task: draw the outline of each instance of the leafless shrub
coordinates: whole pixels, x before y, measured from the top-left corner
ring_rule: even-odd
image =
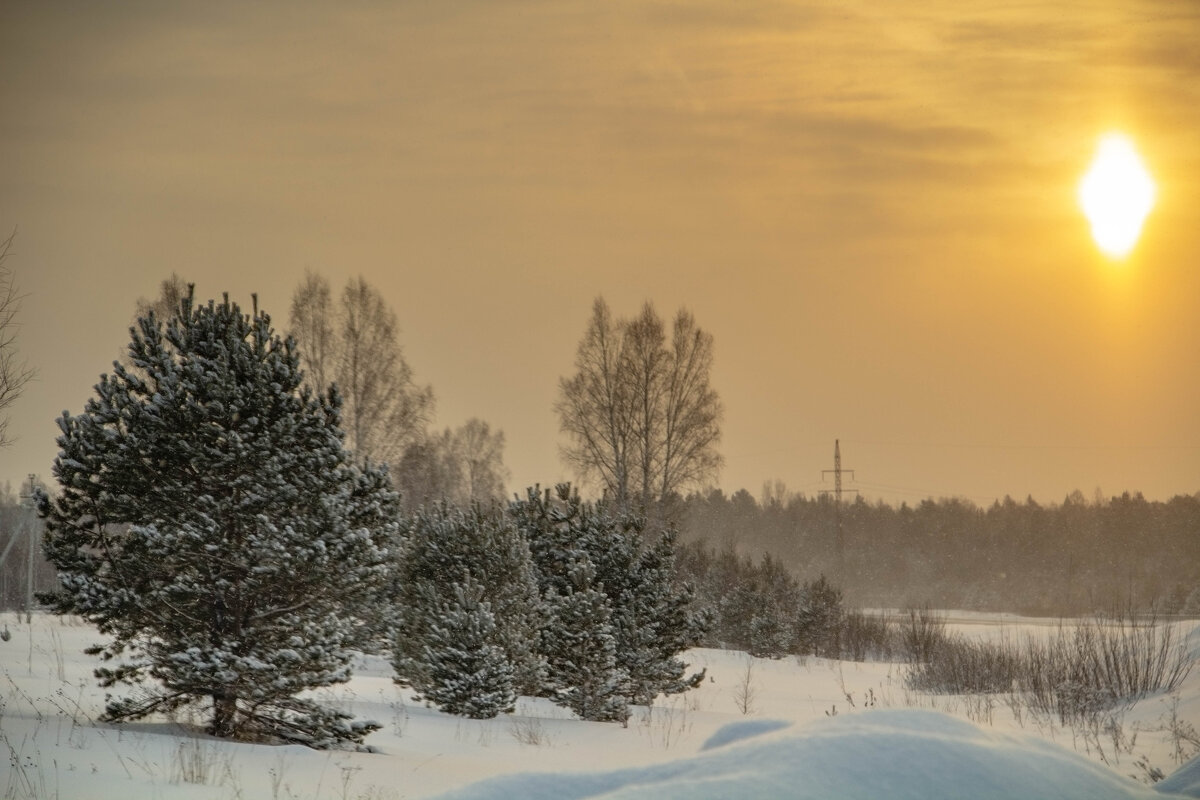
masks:
[[[523,716],[513,716],[510,721],[509,732],[514,739],[521,744],[532,746],[540,746],[547,745],[551,742],[542,721],[539,717]]]
[[[881,617],[868,615],[856,610],[850,610],[843,615],[837,637],[838,649],[842,659],[861,662],[871,660],[888,661],[894,656],[899,647],[899,638],[897,629]]]
[[[933,660],[934,654],[948,640],[945,628],[945,620],[926,605],[919,609],[913,608],[907,609],[906,618],[901,621],[901,644],[905,658],[909,663],[918,664],[928,663]]]
[[[1200,750],[1200,734],[1190,722],[1179,715],[1179,708],[1180,698],[1178,693],[1172,693],[1167,704],[1167,709],[1162,718],[1163,723],[1160,729],[1168,735],[1171,746],[1171,756],[1176,765],[1180,765],[1194,757]]]
[[[692,727],[691,711],[696,709],[694,702],[685,696],[674,696],[658,706],[646,706],[638,722],[639,726],[649,737],[651,741],[664,749],[668,749],[691,731]]]
[[[754,657],[746,656],[745,668],[734,687],[733,694],[735,704],[740,712],[744,715],[754,714],[757,689],[754,683]]]
[[[1128,705],[1149,694],[1175,691],[1191,671],[1193,661],[1179,640],[1174,627],[1154,619],[1138,621],[1131,615],[1099,616],[1074,625],[1062,624],[1047,640],[1028,635],[1019,645],[1006,639],[996,642],[978,642],[941,633],[940,640],[921,638],[929,629],[913,611],[905,631],[912,644],[907,682],[914,689],[936,693],[959,694],[1015,692],[1032,712],[1056,717],[1063,725],[1098,719],[1103,712]],[[926,649],[925,641],[935,642]]]
[[[1006,642],[979,642],[960,637],[949,637],[942,634],[939,642],[927,648],[922,647],[926,660],[913,662],[908,678],[909,685],[914,689],[936,693],[962,694],[975,693],[997,693],[1011,690],[1019,675],[1019,654]]]

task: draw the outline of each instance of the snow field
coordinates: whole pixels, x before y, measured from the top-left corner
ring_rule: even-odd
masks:
[[[30,624],[7,613],[0,621],[12,634],[0,650],[0,798],[61,798],[230,798],[394,800],[451,792],[460,797],[712,797],[731,796],[866,797],[1005,797],[1041,786],[1045,797],[1162,797],[1128,775],[1146,779],[1150,767],[1171,774],[1194,750],[1179,733],[1200,728],[1200,675],[1195,670],[1174,697],[1147,697],[1118,716],[1111,729],[1077,730],[1028,715],[1002,697],[929,696],[904,688],[902,665],[804,659],[760,660],[739,652],[698,649],[685,654],[692,667],[708,669],[702,687],[647,708],[635,707],[628,725],[580,721],[547,700],[520,697],[516,714],[482,721],[454,717],[426,707],[391,682],[391,667],[384,658],[362,657],[350,683],[313,695],[384,726],[366,740],[373,752],[328,751],[219,741],[200,733],[203,720],[163,720],[114,726],[95,722],[104,707],[104,693],[90,674],[98,662],[81,651],[99,638],[93,628],[37,613]],[[1001,625],[972,620],[976,634],[1020,636],[1036,622],[1006,617]],[[1200,652],[1200,626],[1185,622],[1189,647]],[[1185,791],[1187,775],[1181,773],[1171,788]],[[503,775],[499,784],[472,784]]]

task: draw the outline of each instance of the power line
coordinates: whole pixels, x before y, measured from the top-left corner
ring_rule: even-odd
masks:
[[[802,450],[807,450],[825,446],[827,442],[813,442],[809,443],[798,443],[791,445],[746,453],[740,453],[726,456],[726,460],[735,459],[754,458],[768,455],[789,454],[795,453]]]
[[[1013,442],[997,443],[975,442],[937,442],[848,440],[849,443],[868,446],[911,448],[977,449],[984,450],[1070,450],[1085,451],[1108,450],[1116,451],[1129,450],[1200,450],[1200,443],[1166,443],[1122,444],[1104,443],[1082,444],[1054,443],[1029,443]]]
[[[1124,444],[1103,443],[1085,444],[1055,443],[999,443],[977,442],[853,440],[847,443],[875,447],[910,448],[931,448],[977,450],[1014,450],[1117,451],[1200,450],[1200,443],[1188,443],[1184,442]],[[725,456],[727,460],[733,460],[799,452],[823,446],[818,442],[802,442],[786,446]]]

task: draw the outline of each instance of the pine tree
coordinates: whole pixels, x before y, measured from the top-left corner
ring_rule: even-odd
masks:
[[[488,602],[495,626],[491,641],[510,663],[517,691],[536,695],[545,681],[545,666],[535,646],[540,620],[541,606],[528,546],[514,524],[498,508],[477,503],[462,511],[444,503],[418,510],[404,538],[391,604],[394,608],[393,661],[397,682],[427,693],[432,683],[427,647],[433,627],[442,621],[444,599],[472,584],[481,588],[481,597]]]
[[[355,603],[355,611],[360,620],[354,646],[361,651],[378,655],[389,653],[393,639],[393,616],[391,609],[396,577],[396,556],[400,548],[401,510],[400,497],[394,490],[387,465],[372,467],[368,462],[355,469],[355,479],[346,513],[346,520],[351,530],[385,531],[389,562],[382,578],[371,585]]]
[[[439,620],[430,626],[423,647],[428,676],[424,697],[439,706],[443,711],[476,719],[488,719],[513,710],[515,702],[513,667],[503,649],[496,645],[496,622],[488,603],[480,601],[484,587],[468,578],[456,586],[450,599],[440,604]]]
[[[543,491],[538,487],[529,488],[525,499],[513,502],[509,508],[509,514],[526,539],[533,562],[538,589],[543,598],[553,592],[560,595],[569,594],[573,588],[571,575],[579,562],[590,561],[585,542],[581,540],[585,511],[583,503],[577,493],[572,492],[569,484],[558,484],[552,493],[550,489]]]
[[[525,500],[512,504],[510,512],[528,538],[542,594],[552,608],[583,592],[595,592],[603,598],[605,624],[614,641],[613,682],[618,680],[620,693],[634,703],[650,704],[658,694],[678,692],[697,685],[702,675],[684,676],[687,667],[676,655],[701,641],[704,625],[691,607],[691,590],[676,584],[674,572],[674,534],[666,531],[648,544],[644,518],[614,513],[606,505],[585,503],[563,483],[553,493],[530,489]],[[566,614],[559,608],[553,624],[594,624],[601,614],[596,608],[584,613],[582,608],[598,601],[569,600],[579,606]],[[554,675],[556,665],[564,661],[553,653],[546,652],[551,668],[553,689],[560,694],[571,679],[563,674]],[[554,641],[566,634],[562,630],[543,637],[543,642]],[[584,636],[584,631],[571,631],[570,636]]]
[[[578,576],[579,587],[563,596],[552,591],[546,600],[549,617],[541,632],[540,646],[547,659],[550,686],[556,702],[572,710],[582,719],[596,721],[626,721],[629,717],[627,696],[623,693],[629,677],[617,665],[617,641],[610,621],[611,612],[607,598],[602,592],[586,587],[590,582],[590,577],[583,570]]]
[[[790,624],[790,616],[793,610],[781,608],[774,598],[762,597],[762,603],[750,617],[747,635],[748,640],[747,651],[751,656],[762,658],[782,658],[792,652],[796,643],[794,626]]]
[[[748,632],[749,636],[748,649],[751,654],[758,657],[780,658],[794,651],[797,643],[797,614],[802,604],[803,595],[802,590],[796,579],[778,560],[767,554],[751,571],[753,577],[751,583],[756,596],[753,602]]]
[[[691,588],[677,584],[674,567],[674,533],[670,530],[653,533],[648,531],[645,517],[616,513],[605,505],[585,505],[580,516],[582,523],[578,540],[596,567],[595,583],[608,597],[617,644],[617,665],[628,677],[626,692],[634,704],[650,705],[660,693],[677,693],[697,685],[703,677],[699,674],[684,678],[687,665],[676,657],[682,651],[698,644],[704,634],[701,619],[691,608]]]
[[[527,538],[544,607],[543,623],[538,636],[539,649],[547,663],[547,678],[542,693],[588,720],[623,721],[628,717],[625,689],[629,678],[617,665],[618,645],[612,620],[612,606],[602,587],[597,585],[596,566],[588,549],[598,546],[593,532],[586,529],[593,521],[592,509],[571,492],[569,485],[559,484],[552,495],[550,490],[529,489],[525,500],[512,503],[509,513]]]
[[[618,662],[629,674],[630,698],[634,704],[651,705],[658,694],[675,694],[697,686],[703,680],[704,671],[686,676],[688,665],[677,657],[680,653],[699,644],[704,636],[707,618],[694,609],[694,595],[690,586],[678,584],[675,574],[675,533],[668,530],[638,554],[633,570],[636,588],[625,606],[628,621]]]
[[[47,598],[58,613],[81,615],[110,638],[87,651],[121,664],[96,670],[103,687],[134,683],[137,692],[108,702],[106,720],[121,721],[211,702],[210,733],[227,738],[297,742],[315,746],[356,742],[376,727],[297,695],[349,679],[352,647],[363,640],[366,628],[359,607],[372,601],[387,575],[397,499],[380,470],[350,465],[339,426],[339,399],[334,391],[321,399],[300,388],[302,376],[295,345],[274,335],[266,313],[244,314],[230,300],[194,307],[190,293],[164,329],[151,311],[131,331],[128,367],[116,362],[113,375],[102,375],[82,415],[60,417],[60,452],[53,469],[62,491],[54,500],[42,493],[38,508],[46,523],[45,551],[60,572],[60,590]]]
[[[780,562],[766,555],[758,565],[728,548],[718,553],[690,547],[686,552],[691,562],[687,567],[690,576],[700,588],[697,604],[713,617],[705,640],[711,646],[745,650],[757,657],[780,658],[795,650],[797,639],[797,615],[801,599],[801,587]]]
[[[797,637],[805,651],[818,655],[835,658],[839,656],[838,634],[844,615],[841,591],[833,587],[822,574],[818,580],[806,583],[801,591],[797,623]]]

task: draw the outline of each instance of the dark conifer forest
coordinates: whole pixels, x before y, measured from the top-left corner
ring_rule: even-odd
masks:
[[[1076,491],[1055,505],[1007,498],[984,508],[962,499],[928,499],[898,506],[860,499],[837,506],[831,498],[797,495],[786,500],[761,503],[744,490],[728,496],[719,491],[691,495],[678,506],[682,543],[719,552],[728,548],[755,561],[768,554],[803,581],[825,575],[843,591],[848,605],[866,607],[930,606],[1047,615],[1067,615],[1129,607],[1163,613],[1200,612],[1200,495],[1179,495],[1165,502],[1146,500],[1139,492],[1089,500]],[[840,523],[844,567],[839,570],[837,541]]]

